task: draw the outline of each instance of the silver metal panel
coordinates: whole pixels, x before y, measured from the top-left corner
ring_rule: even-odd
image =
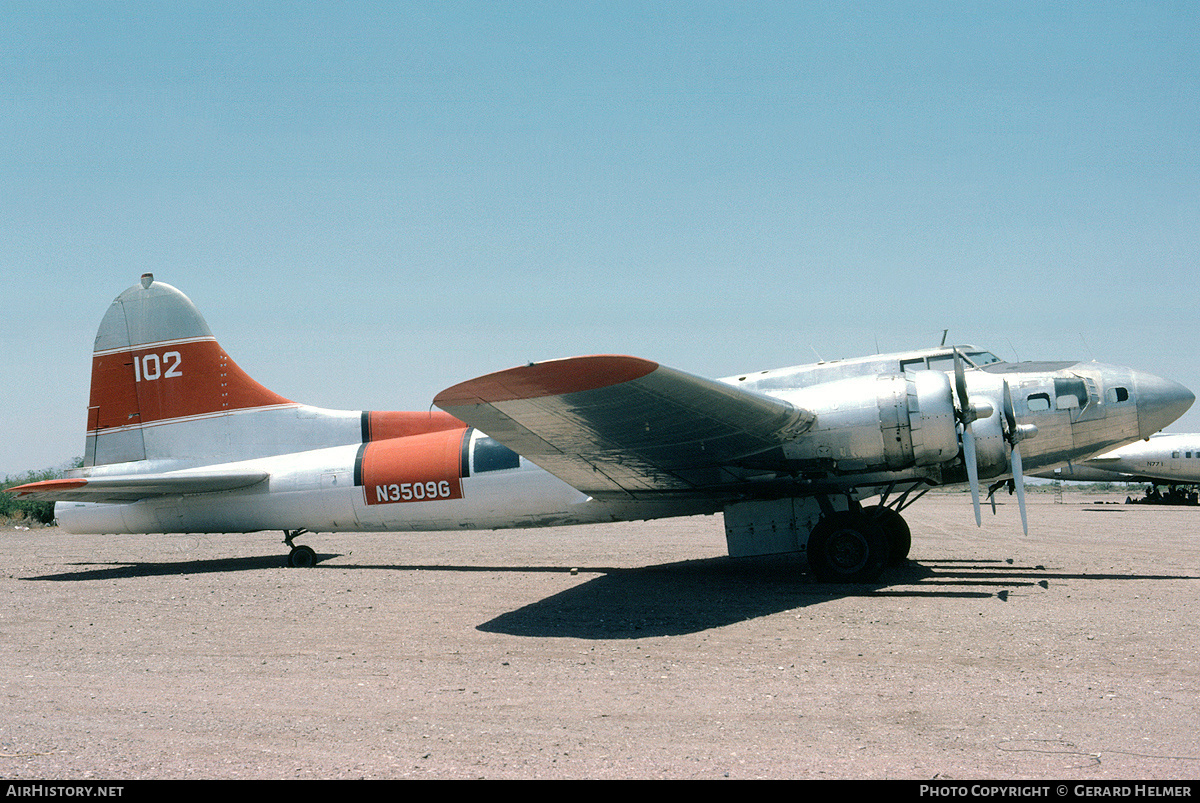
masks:
[[[146,459],[146,454],[142,430],[134,429],[101,432],[96,435],[90,435],[86,437],[85,452],[89,459],[85,459],[85,465],[120,463]]]
[[[724,514],[728,554],[732,557],[745,557],[761,555],[793,553],[804,551],[811,531],[821,516],[820,506],[815,498],[807,497],[737,503],[726,506]],[[836,498],[830,501],[836,509],[846,510],[847,505],[845,498]]]
[[[115,299],[100,324],[95,341],[94,351],[103,351],[173,340],[203,338],[212,338],[211,330],[191,301],[177,289],[161,282],[154,282],[148,287],[137,285],[127,290]]]

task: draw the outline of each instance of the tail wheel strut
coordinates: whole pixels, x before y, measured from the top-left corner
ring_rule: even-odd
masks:
[[[295,545],[293,542],[296,537],[309,532],[301,528],[293,530],[284,530],[284,543],[291,548],[287,560],[287,566],[292,567],[301,567],[306,568],[314,566],[317,561],[316,553],[311,547],[304,545]]]

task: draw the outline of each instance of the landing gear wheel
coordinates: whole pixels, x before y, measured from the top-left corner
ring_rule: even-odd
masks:
[[[306,545],[294,546],[289,554],[287,562],[289,567],[299,567],[306,568],[313,567],[317,561],[315,551]]]
[[[879,578],[889,559],[889,540],[882,527],[862,513],[838,512],[822,519],[811,532],[808,543],[807,552],[810,567],[821,582],[840,583],[872,583]]]
[[[888,540],[889,548],[889,565],[900,565],[906,562],[911,546],[911,534],[910,529],[903,517],[893,509],[876,505],[864,509],[864,514],[882,528]]]

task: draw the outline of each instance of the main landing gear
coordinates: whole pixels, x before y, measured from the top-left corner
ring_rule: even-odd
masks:
[[[889,550],[889,565],[901,565],[906,561],[911,547],[911,531],[901,514],[892,508],[880,505],[863,508],[863,514],[873,520],[883,528],[885,534],[888,538]]]
[[[823,516],[810,533],[807,549],[808,563],[820,582],[839,583],[874,583],[887,566],[901,564],[906,560],[911,546],[911,533],[902,516],[892,508],[878,505],[863,509],[856,504],[846,511],[832,511]]]
[[[295,545],[292,539],[309,531],[303,529],[284,530],[284,542],[291,550],[287,559],[287,566],[292,567],[311,568],[317,563],[316,553],[311,547],[304,545]]]

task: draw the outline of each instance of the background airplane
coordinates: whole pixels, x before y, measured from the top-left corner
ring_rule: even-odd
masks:
[[[1133,443],[1085,460],[1044,472],[1039,472],[1037,476],[1050,479],[1092,482],[1133,482],[1172,486],[1200,484],[1200,433],[1183,433],[1163,434],[1159,433],[1146,440]]]
[[[731,556],[804,551],[817,577],[827,581],[874,582],[887,564],[907,557],[910,531],[900,512],[931,486],[967,482],[979,520],[979,480],[1011,477],[1020,492],[1026,465],[1037,471],[1080,460],[1155,433],[1187,411],[1195,396],[1177,383],[1127,368],[1091,362],[1005,363],[974,347],[930,349],[706,379],[634,357],[603,355],[533,363],[463,382],[438,394],[429,412],[336,411],[288,401],[254,381],[229,358],[187,296],[148,275],[114,301],[100,324],[94,347],[84,466],[67,478],[9,488],[21,498],[56,500],[57,521],[68,532],[113,533],[284,531],[291,565],[312,565],[316,554],[293,539],[306,532],[437,530],[549,526],[723,512]],[[880,502],[864,508],[859,501],[877,496]]]

